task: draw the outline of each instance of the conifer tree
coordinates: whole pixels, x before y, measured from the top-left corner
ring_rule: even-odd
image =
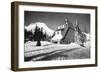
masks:
[[[37,41],[37,46],[41,46],[41,42],[39,41],[42,41],[44,37],[43,36],[43,28],[41,28],[41,29],[36,26],[35,28],[34,35],[33,34],[34,41]]]

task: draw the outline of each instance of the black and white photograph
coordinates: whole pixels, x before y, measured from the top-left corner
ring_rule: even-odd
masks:
[[[57,4],[41,3],[21,2],[15,2],[13,3],[12,4],[12,28],[11,26],[12,32],[12,48],[11,52],[12,56],[11,60],[12,60],[11,64],[12,66],[12,70],[18,71],[18,70],[22,71],[27,70],[37,70],[50,69],[67,68],[82,67],[97,66],[97,7],[93,6],[72,5],[62,4]]]
[[[66,60],[83,59],[89,59],[90,57],[90,52],[91,48],[90,43],[91,40],[90,39],[91,34],[90,31],[90,14],[74,13],[64,13],[50,12],[28,11],[24,11],[24,60],[25,62],[34,61],[42,61],[59,60]]]

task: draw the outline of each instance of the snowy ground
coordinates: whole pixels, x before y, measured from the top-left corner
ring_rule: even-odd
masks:
[[[25,43],[25,52],[24,50],[25,61],[35,61],[50,60],[60,60],[75,59],[79,59],[90,58],[90,45],[89,47],[90,43],[91,42],[88,42],[84,43],[85,47],[83,47],[79,45],[74,43],[69,44],[65,45],[67,44],[56,44],[49,42],[45,41],[41,41],[42,45],[43,46],[36,47],[38,46],[35,46],[37,42],[33,42],[29,41]]]

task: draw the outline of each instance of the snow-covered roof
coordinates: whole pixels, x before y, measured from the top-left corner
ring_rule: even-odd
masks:
[[[58,26],[57,30],[55,31],[57,31],[61,30],[65,28],[65,24],[63,25]]]

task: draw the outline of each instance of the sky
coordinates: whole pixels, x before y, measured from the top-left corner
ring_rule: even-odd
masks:
[[[24,25],[26,26],[32,23],[38,22],[42,22],[46,24],[47,26],[53,30],[56,30],[59,25],[64,24],[64,21],[66,18],[69,19],[70,22],[74,24],[72,25],[75,25],[76,21],[77,20],[79,24],[80,29],[84,32],[85,31],[89,33],[90,31],[90,14],[86,14],[72,13],[60,13],[56,12],[58,13],[54,12],[43,12],[29,11],[24,11]]]

